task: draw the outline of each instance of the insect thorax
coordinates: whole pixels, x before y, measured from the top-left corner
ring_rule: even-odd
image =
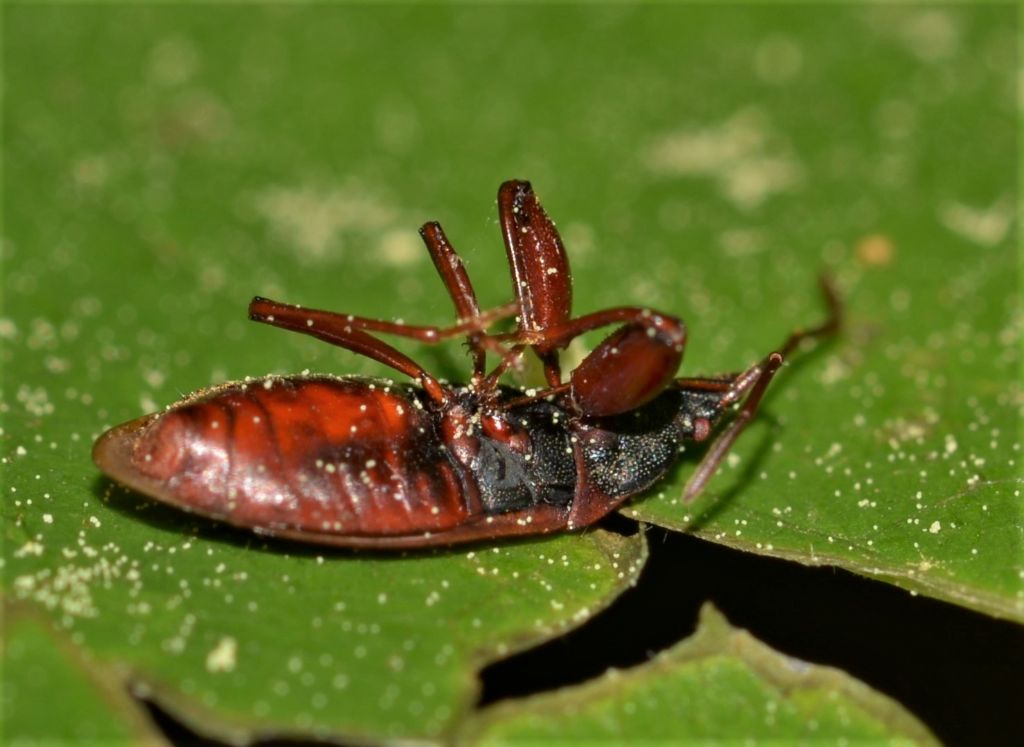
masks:
[[[514,448],[501,440],[482,436],[479,440],[479,447],[473,470],[485,510],[492,514],[509,512],[540,504],[568,506],[574,497],[576,485],[576,469],[567,421],[567,414],[560,408],[547,403],[534,403],[518,409],[509,414],[509,420],[528,441],[528,447],[524,450]]]
[[[608,418],[597,419],[581,426],[579,437],[582,441],[587,477],[599,490],[612,497],[630,496],[645,490],[656,482],[672,467],[684,442],[693,439],[697,422],[701,420],[714,424],[722,414],[719,394],[686,392],[678,390],[668,390],[646,405],[634,411]]]

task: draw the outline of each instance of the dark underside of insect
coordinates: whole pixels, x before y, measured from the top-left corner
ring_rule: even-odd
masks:
[[[250,319],[314,336],[376,360],[414,379],[416,386],[381,380],[319,376],[275,377],[221,385],[194,394],[166,410],[107,430],[94,445],[93,459],[105,473],[126,486],[174,506],[265,534],[324,544],[385,549],[421,547],[587,527],[666,475],[684,443],[704,441],[727,412],[736,411],[714,440],[683,493],[689,502],[701,491],[756,410],[769,382],[787,355],[804,339],[830,334],[839,327],[839,305],[828,283],[822,284],[831,314],[823,325],[791,335],[782,347],[740,373],[707,378],[675,378],[687,336],[680,319],[648,308],[616,307],[577,317],[571,315],[571,275],[561,239],[526,181],[509,181],[499,189],[499,211],[516,300],[482,312],[465,269],[437,223],[426,223],[420,233],[454,304],[459,322],[447,328],[417,326],[302,308],[257,298],[250,304]],[[430,343],[463,336],[473,358],[473,374],[467,385],[444,384],[373,333],[391,334]],[[499,385],[500,376],[531,349],[543,362],[547,387],[523,391]],[[563,380],[557,353],[580,334],[611,324],[618,327]],[[516,316],[514,332],[489,332],[496,320]],[[488,351],[499,359],[489,371],[486,365]]]

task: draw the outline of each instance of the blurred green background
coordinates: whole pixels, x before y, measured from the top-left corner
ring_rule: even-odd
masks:
[[[504,580],[557,556],[575,560],[523,598],[516,583],[491,587],[463,552],[401,562],[249,545],[249,539],[160,510],[101,481],[87,454],[98,432],[212,383],[270,372],[382,373],[372,364],[314,341],[249,324],[244,309],[253,294],[387,319],[444,324],[452,312],[414,230],[425,220],[441,220],[488,306],[511,296],[493,198],[501,180],[528,177],[563,233],[574,271],[576,311],[642,302],[684,317],[691,330],[684,371],[691,375],[741,369],[823,312],[814,277],[824,269],[836,278],[848,307],[845,334],[782,373],[761,417],[703,499],[691,509],[677,503],[693,459],[626,514],[760,553],[837,565],[1002,617],[1023,620],[1020,502],[1020,308],[1016,255],[1016,9],[1012,6],[647,6],[45,5],[4,8],[3,418],[5,591],[45,613],[111,682],[144,681],[199,729],[224,735],[258,731],[436,738],[459,730],[470,709],[479,663],[583,621],[623,588],[595,536],[502,547],[492,566]],[[418,687],[417,708],[395,711],[393,654],[410,640],[427,654],[400,674]],[[433,658],[474,604],[486,620],[522,613],[483,636],[457,627],[461,646],[439,671]],[[346,627],[380,630],[373,649],[345,646],[313,675],[290,663],[324,656],[323,642],[345,637]],[[456,379],[469,368],[458,346],[432,350],[398,343],[433,370]],[[222,676],[206,658],[227,639],[265,668]],[[418,637],[424,597],[455,577],[455,605]],[[341,663],[366,698],[323,688]],[[366,603],[347,607],[302,595],[341,587]],[[247,576],[228,594],[216,583],[221,565]],[[267,616],[238,630],[243,596]],[[375,605],[384,578],[400,587],[397,605]],[[621,552],[642,563],[637,539]]]

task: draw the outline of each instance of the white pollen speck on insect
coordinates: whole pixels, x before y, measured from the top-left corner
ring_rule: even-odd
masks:
[[[310,328],[314,327],[314,323],[313,319],[307,319],[306,322],[306,326]]]

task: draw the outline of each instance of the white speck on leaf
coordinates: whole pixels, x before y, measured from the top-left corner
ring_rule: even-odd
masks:
[[[229,672],[234,670],[237,660],[237,642],[232,636],[225,636],[220,639],[216,645],[207,655],[205,664],[207,671],[212,673],[219,672]]]

